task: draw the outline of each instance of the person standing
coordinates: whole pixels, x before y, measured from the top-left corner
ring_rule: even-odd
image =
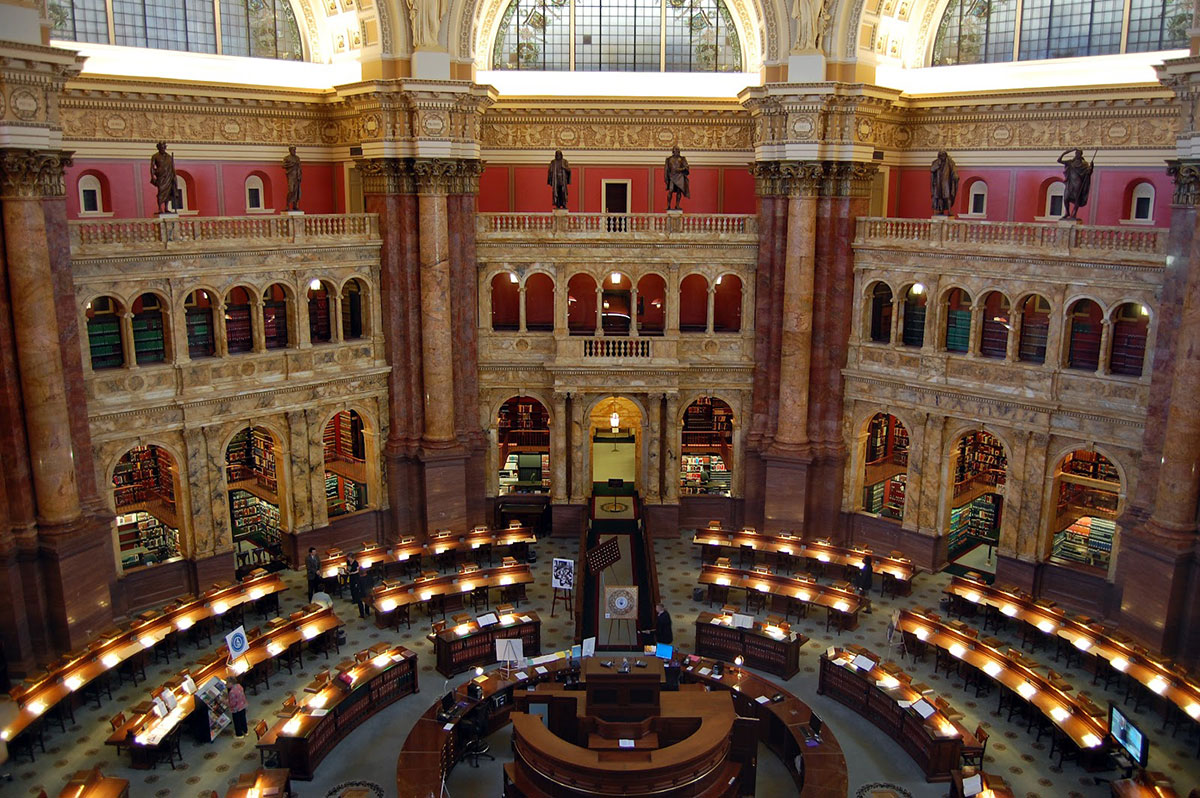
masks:
[[[365,596],[364,573],[361,569],[358,560],[352,557],[349,562],[348,575],[349,586],[352,600],[357,607],[360,619],[367,617]]]
[[[176,174],[173,155],[167,153],[167,144],[163,142],[157,142],[157,152],[151,157],[150,174],[150,182],[157,188],[157,213],[163,214],[172,213],[172,204],[175,198],[176,188]]]
[[[548,168],[548,174],[547,183],[552,187],[552,201],[554,209],[567,209],[568,189],[571,179],[571,171],[567,162],[564,158],[561,150],[556,150],[554,158]]]
[[[862,567],[855,581],[859,593],[863,598],[866,612],[871,613],[869,596],[873,583],[873,565],[871,555],[865,555]]]
[[[311,602],[312,598],[318,587],[319,579],[320,561],[317,555],[315,547],[310,547],[305,562],[308,587],[308,601]]]
[[[246,715],[248,702],[245,692],[237,676],[231,676],[227,681],[229,707],[232,714],[235,736],[239,738],[244,737],[247,732],[247,719]]]
[[[655,638],[656,643],[670,644],[673,643],[673,634],[671,618],[663,603],[659,601],[656,605]]]

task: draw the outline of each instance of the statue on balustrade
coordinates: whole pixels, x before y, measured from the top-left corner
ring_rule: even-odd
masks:
[[[930,183],[933,215],[951,215],[957,195],[959,180],[955,164],[946,151],[941,150],[931,165],[931,179]]]
[[[158,141],[157,152],[151,157],[150,182],[157,188],[157,213],[163,214],[172,213],[172,204],[175,198],[176,186],[176,174],[173,155],[167,153],[167,143]]]
[[[568,164],[560,150],[556,150],[554,159],[549,163],[547,182],[552,189],[552,200],[554,209],[567,209],[568,188],[571,180],[571,171]]]
[[[287,183],[287,189],[286,210],[297,211],[301,192],[302,168],[301,160],[296,153],[296,146],[289,146],[289,151],[282,161],[282,167],[285,172]]]
[[[1064,166],[1063,220],[1072,219],[1077,219],[1078,210],[1087,204],[1090,191],[1090,185],[1092,173],[1094,166],[1094,157],[1092,163],[1087,162],[1081,149],[1075,148],[1069,161],[1064,159],[1073,150],[1065,150],[1057,161]]]
[[[667,194],[667,210],[672,209],[671,202],[673,197],[675,202],[675,209],[680,209],[681,197],[690,198],[689,168],[687,159],[680,154],[679,146],[675,146],[672,150],[672,155],[665,159],[664,175]]]

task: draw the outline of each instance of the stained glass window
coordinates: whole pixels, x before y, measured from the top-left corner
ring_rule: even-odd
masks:
[[[290,0],[50,0],[49,7],[54,39],[210,53],[294,60],[303,60],[303,49],[298,26]],[[216,2],[220,4],[220,31],[216,24]],[[112,30],[108,27],[108,15],[111,8]]]
[[[1019,46],[1015,46],[1018,31],[1017,0],[949,0],[934,43],[932,64],[945,65],[1078,57],[1120,53],[1124,20],[1128,17],[1125,52],[1145,52],[1187,47],[1187,31],[1191,17],[1190,5],[1182,0],[1022,0],[1019,24]]]
[[[732,18],[722,0],[512,0],[501,20],[492,55],[493,70],[614,71],[740,71],[742,65],[741,46]]]

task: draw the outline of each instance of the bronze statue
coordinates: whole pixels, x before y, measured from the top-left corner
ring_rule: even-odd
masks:
[[[1084,159],[1082,150],[1077,148],[1073,150],[1073,156],[1070,160],[1063,160],[1072,150],[1065,150],[1057,161],[1064,166],[1064,188],[1063,201],[1064,213],[1062,219],[1077,219],[1078,210],[1087,204],[1090,188],[1090,184],[1094,163],[1089,163]]]
[[[930,180],[931,196],[934,215],[951,215],[956,198],[959,180],[954,162],[945,151],[941,149],[931,166],[931,176]]]
[[[171,213],[176,191],[176,174],[173,155],[167,153],[167,146],[165,142],[158,142],[157,151],[151,158],[150,181],[157,189],[157,213]]]
[[[560,150],[556,150],[554,160],[549,164],[547,182],[552,187],[552,201],[554,209],[567,209],[568,189],[571,179],[571,171]]]
[[[679,147],[675,146],[672,150],[672,155],[666,158],[664,174],[668,201],[667,207],[670,211],[672,196],[675,201],[675,209],[680,209],[681,197],[690,198],[689,169],[687,159],[680,155]]]
[[[289,146],[288,155],[283,158],[282,165],[286,175],[287,185],[286,211],[299,210],[298,204],[300,199],[302,174],[302,168],[301,161],[297,154],[295,146]]]

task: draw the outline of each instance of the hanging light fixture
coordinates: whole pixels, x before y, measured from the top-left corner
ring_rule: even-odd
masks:
[[[618,413],[615,397],[611,403],[611,411],[609,419],[611,430],[614,434],[619,431],[620,421],[619,411]]]
[[[611,281],[613,285],[618,285],[621,281],[621,276],[619,272],[615,271],[611,275]]]
[[[314,278],[310,283],[310,290],[315,291],[321,290],[322,286],[321,282],[319,278]]]

